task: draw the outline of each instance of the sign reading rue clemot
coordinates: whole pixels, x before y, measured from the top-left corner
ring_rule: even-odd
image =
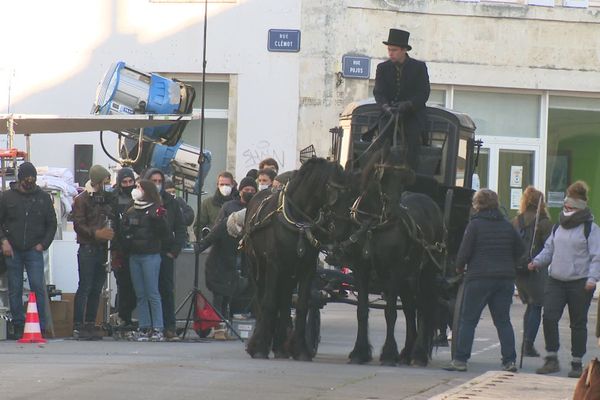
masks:
[[[368,79],[370,76],[370,57],[358,56],[354,56],[344,55],[342,59],[343,68],[342,69],[344,78],[357,78]]]
[[[268,51],[273,52],[299,52],[300,48],[300,36],[301,38],[300,30],[271,29],[268,32]]]

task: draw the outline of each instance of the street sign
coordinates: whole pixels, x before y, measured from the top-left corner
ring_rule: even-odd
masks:
[[[300,30],[271,29],[268,32],[268,51],[273,52],[299,52],[300,48],[300,42],[301,34]]]
[[[354,56],[344,55],[342,59],[343,68],[342,69],[344,78],[355,78],[368,79],[370,76],[370,57],[358,56]]]

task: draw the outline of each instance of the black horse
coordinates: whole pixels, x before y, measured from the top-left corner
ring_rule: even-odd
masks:
[[[245,227],[244,248],[251,264],[253,279],[256,285],[256,304],[257,324],[246,350],[254,358],[268,358],[271,347],[276,358],[286,358],[291,356],[299,360],[312,360],[312,354],[307,347],[305,339],[305,330],[311,284],[315,273],[319,251],[328,243],[335,239],[336,221],[341,212],[335,208],[344,203],[341,197],[346,191],[348,184],[346,175],[339,164],[318,158],[307,160],[281,192],[262,191],[252,199],[247,209]],[[285,343],[291,326],[290,313],[293,289],[298,285],[298,295],[294,328],[290,341]]]
[[[357,225],[349,254],[358,288],[358,331],[355,346],[349,356],[351,363],[364,363],[372,360],[372,348],[368,340],[369,284],[375,274],[385,297],[386,339],[380,357],[381,363],[385,365],[407,364],[426,365],[431,354],[435,309],[437,305],[437,288],[445,231],[442,212],[436,203],[428,195],[405,192],[405,187],[414,183],[415,173],[404,164],[401,151],[391,150],[387,146],[373,154],[363,170],[360,195],[352,207],[351,215]],[[407,324],[404,350],[399,353],[394,335],[398,295],[400,297]]]

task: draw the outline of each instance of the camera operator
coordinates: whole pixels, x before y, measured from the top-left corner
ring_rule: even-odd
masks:
[[[113,208],[112,189],[110,182],[110,172],[101,165],[95,165],[90,168],[89,175],[90,179],[85,186],[85,190],[75,198],[72,215],[74,227],[79,245],[78,258],[79,283],[75,297],[74,312],[74,325],[73,338],[86,340],[102,338],[103,333],[94,326],[98,309],[100,295],[106,276],[105,265],[108,253],[108,242],[114,238],[114,232],[111,226],[115,226],[115,220]]]

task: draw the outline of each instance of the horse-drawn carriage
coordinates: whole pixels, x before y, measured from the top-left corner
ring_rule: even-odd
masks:
[[[332,154],[329,162],[319,159],[307,161],[281,193],[260,193],[249,205],[246,220],[245,248],[257,280],[259,309],[257,329],[246,350],[254,357],[268,357],[271,347],[276,357],[292,356],[297,359],[312,359],[318,343],[318,308],[327,302],[342,299],[327,297],[328,290],[337,290],[332,281],[345,283],[336,275],[319,274],[316,287],[314,282],[318,253],[325,250],[332,260],[349,263],[354,272],[353,284],[358,293],[357,304],[359,326],[356,344],[350,355],[351,362],[362,363],[371,360],[371,350],[367,334],[369,282],[374,274],[379,276],[386,301],[385,312],[388,330],[380,361],[385,364],[410,363],[425,365],[430,354],[433,322],[440,280],[457,251],[468,220],[472,194],[472,177],[480,144],[474,138],[475,125],[468,116],[441,108],[428,108],[430,128],[419,158],[419,166],[415,172],[407,166],[405,149],[396,145],[395,135],[387,134],[391,118],[384,118],[373,100],[349,105],[341,116],[341,126],[332,130]],[[394,336],[398,295],[407,320],[407,335],[404,350],[398,353]],[[289,327],[289,309],[292,289],[297,285],[298,289],[295,326],[290,347],[284,344]],[[327,295],[314,302],[314,292]],[[381,147],[382,139],[390,141]],[[346,166],[343,173],[338,163]]]

